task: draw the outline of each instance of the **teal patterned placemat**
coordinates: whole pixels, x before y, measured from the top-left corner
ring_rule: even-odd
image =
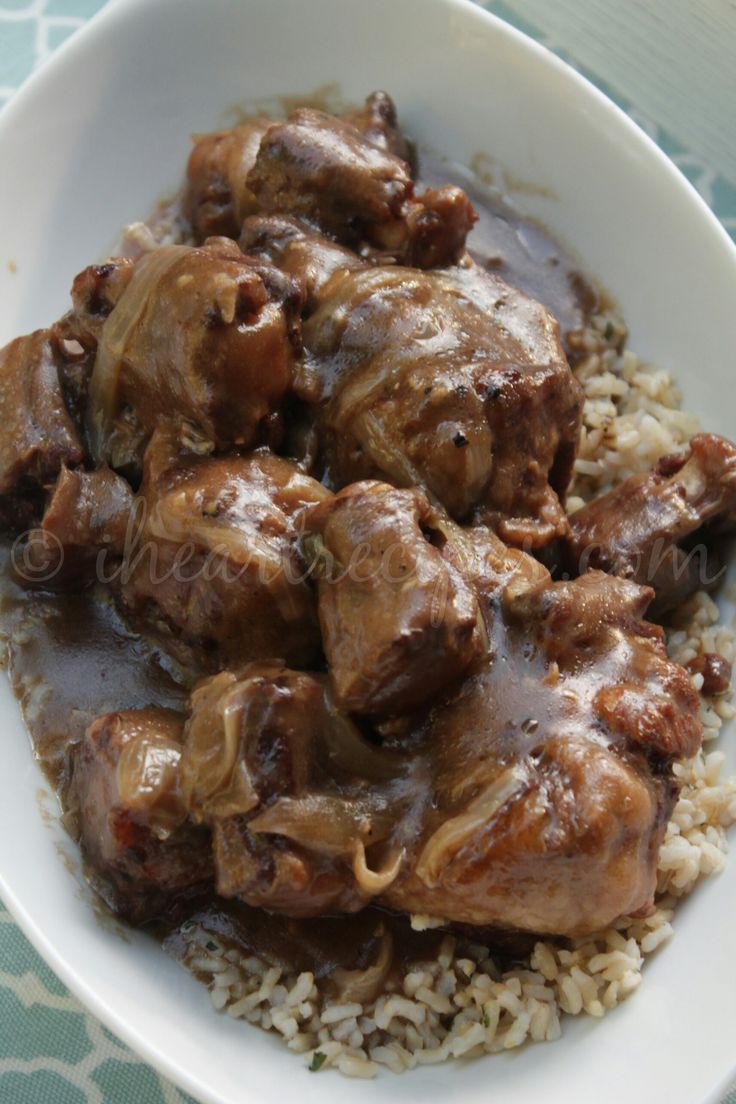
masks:
[[[645,131],[673,161],[692,184],[715,213],[732,237],[736,241],[736,181],[728,180],[685,148],[674,135],[657,124],[637,109],[636,105],[617,90],[609,86],[594,73],[574,60],[563,46],[539,33],[535,27],[520,17],[517,10],[503,0],[491,0],[481,5],[539,41],[561,57],[579,71],[616,103]],[[736,135],[731,135],[731,141],[736,140]]]
[[[38,956],[0,902],[0,1104],[190,1104],[194,1102],[143,1063],[75,1000]],[[21,82],[96,11],[104,5],[104,0],[5,0],[0,3],[0,106],[7,101]],[[676,139],[637,112],[635,106],[596,79],[595,73],[584,74],[621,105],[679,166],[736,239],[736,182],[729,182],[690,154]],[[492,0],[484,6],[535,37],[542,38],[501,0]],[[736,1104],[735,1089],[722,1104]],[[569,60],[556,43],[544,43]]]
[[[23,935],[5,908],[0,903],[0,1104],[195,1104],[190,1099],[141,1061],[74,998],[46,965]]]

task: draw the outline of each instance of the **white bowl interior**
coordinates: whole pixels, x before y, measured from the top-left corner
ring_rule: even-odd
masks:
[[[730,385],[736,336],[736,251],[683,179],[616,109],[549,54],[463,0],[278,0],[116,0],[29,85],[0,119],[0,297],[0,341],[46,323],[66,308],[70,280],[81,267],[108,252],[122,224],[146,214],[180,180],[192,133],[223,123],[228,107],[336,82],[345,98],[357,100],[378,86],[392,92],[411,136],[466,164],[480,151],[516,179],[544,187],[516,195],[519,207],[541,218],[613,292],[630,324],[632,348],[673,370],[705,427],[729,434],[736,406]],[[566,1021],[564,1041],[471,1064],[422,1069],[398,1079],[386,1074],[374,1082],[347,1082],[333,1074],[312,1075],[274,1039],[210,1012],[207,994],[145,938],[129,934],[125,941],[96,919],[86,890],[68,873],[57,852],[75,853],[58,826],[49,827],[39,813],[37,795],[42,784],[5,679],[0,684],[5,766],[0,776],[0,873],[3,896],[49,962],[106,1023],[186,1089],[216,1104],[238,1104],[251,1099],[274,1104],[292,1090],[307,1104],[400,1099],[418,1104],[460,1092],[466,1102],[513,1098],[517,1104],[587,1100],[694,1104],[707,1098],[734,1066],[732,996],[736,975],[736,869],[706,883],[676,917],[677,939],[648,965],[642,992],[603,1021]]]

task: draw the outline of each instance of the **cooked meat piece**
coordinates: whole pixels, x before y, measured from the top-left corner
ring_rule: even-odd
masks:
[[[40,527],[31,532],[28,554],[45,587],[75,585],[90,575],[90,568],[97,564],[99,581],[110,579],[108,557],[113,557],[116,563],[124,555],[134,493],[125,480],[104,465],[92,472],[63,467],[44,512]],[[101,561],[98,557],[101,551],[105,553]]]
[[[108,548],[117,555],[123,555],[133,500],[133,494],[129,483],[103,465],[90,473],[81,469],[70,470],[63,467],[43,516],[41,528],[65,548]]]
[[[494,525],[507,542],[540,547],[568,530],[562,500],[570,477],[578,443],[582,396],[561,348],[557,323],[542,306],[473,264],[443,272],[424,272],[398,267],[378,267],[336,274],[323,291],[321,304],[303,327],[307,361],[298,386],[305,399],[323,403],[318,417],[328,478],[336,489],[359,479],[384,477],[401,486],[421,486],[458,521],[476,517]]]
[[[426,269],[456,264],[464,256],[466,239],[477,217],[470,201],[462,189],[453,185],[444,185],[438,188],[429,188],[404,205],[403,218],[381,224],[371,235],[370,240],[375,249],[364,249],[365,254],[375,260],[394,260],[403,265]]]
[[[182,786],[193,818],[212,827],[218,892],[225,897],[236,896],[250,904],[297,916],[317,915],[331,911],[355,911],[368,900],[360,881],[370,881],[369,871],[363,876],[365,849],[380,845],[392,827],[384,809],[391,790],[379,793],[376,786],[401,773],[402,764],[394,757],[371,746],[332,705],[324,677],[295,672],[274,664],[251,664],[238,672],[224,671],[203,683],[193,692],[182,763]]]
[[[201,249],[175,245],[163,246],[136,261],[131,280],[104,324],[91,381],[88,420],[95,458],[109,461],[114,468],[137,467],[147,437],[163,418],[188,420],[219,449],[255,444],[275,412],[291,382],[295,360],[300,347],[299,326],[301,295],[296,283],[268,263],[245,257],[233,241],[211,238]]]
[[[134,272],[134,262],[125,257],[111,259],[103,264],[88,266],[74,278],[71,294],[73,306],[71,312],[64,316],[57,325],[58,332],[66,338],[78,341],[83,347],[95,349],[99,342],[104,324],[129,284]]]
[[[488,603],[491,659],[427,716],[422,733],[432,781],[419,836],[407,845],[407,861],[383,899],[393,908],[443,917],[448,920],[572,936],[606,927],[621,916],[650,909],[656,882],[657,853],[677,794],[670,767],[673,758],[692,756],[700,744],[699,702],[687,672],[667,659],[661,630],[641,620],[652,592],[596,571],[572,582],[553,583],[528,556],[520,553],[512,571],[507,551],[476,530],[469,533],[480,568],[480,588]]]
[[[657,595],[651,612],[658,617],[680,603],[693,591],[713,586],[722,574],[707,540],[714,531],[732,530],[736,522],[736,446],[725,439],[711,434],[697,434],[685,452],[664,457],[650,473],[630,477],[612,491],[593,500],[573,515],[567,550],[567,567],[575,573],[594,567],[654,588]]]
[[[370,252],[373,248],[403,263],[425,267],[455,263],[464,252],[465,239],[477,216],[463,190],[449,185],[415,197],[409,164],[373,143],[348,121],[305,107],[294,111],[285,122],[272,125],[263,137],[248,183],[262,209],[303,217],[348,246],[363,243]]]
[[[391,97],[385,91],[378,91],[369,95],[361,108],[343,114],[342,118],[360,131],[369,142],[407,162],[411,161],[411,148],[398,127],[396,107]]]
[[[578,677],[583,669],[600,664],[599,684],[591,686],[593,710],[613,734],[619,734],[654,757],[688,758],[698,749],[701,733],[698,717],[698,700],[685,669],[667,658],[662,628],[642,620],[652,598],[651,590],[592,570],[578,579],[543,585],[515,598],[510,609],[511,619],[524,625],[526,637],[535,639],[550,664],[556,664],[562,676]],[[586,665],[585,652],[592,653]]]
[[[297,548],[294,516],[302,506],[323,500],[330,493],[290,462],[261,450],[246,456],[211,457],[195,455],[182,446],[171,429],[156,431],[145,455],[144,477],[135,513],[137,532],[123,575],[123,596],[130,609],[164,620],[191,642],[202,642],[214,649],[218,662],[269,656],[284,658],[301,666],[319,657],[320,645],[315,596]]]
[[[406,162],[373,144],[353,125],[327,113],[309,108],[298,108],[285,121],[273,124],[263,136],[255,163],[248,176],[248,184],[264,210],[294,214],[307,218],[338,239],[357,241],[363,228],[400,217],[403,203],[410,196],[412,185],[410,170]]]
[[[0,422],[3,426],[0,441],[0,517],[11,522],[14,515],[21,519],[25,514],[23,500],[54,481],[63,463],[78,464],[85,458],[85,450],[66,405],[62,382],[64,367],[63,348],[49,330],[39,330],[13,341],[0,351]]]
[[[248,174],[255,162],[263,135],[273,124],[273,120],[263,117],[254,117],[241,125],[197,136],[187,165],[187,178],[181,207],[192,228],[196,240],[202,243],[207,237],[221,235],[237,238],[245,218],[258,210],[258,203],[247,183]],[[395,106],[386,92],[375,92],[367,98],[362,108],[345,114],[344,119],[361,133],[370,144],[405,161],[410,159],[409,148],[398,127]]]
[[[174,898],[206,888],[212,877],[211,842],[207,830],[189,824],[179,785],[183,717],[169,710],[151,708],[110,713],[93,722],[75,753],[73,783],[74,802],[77,807],[82,850],[98,890],[115,912],[137,923],[156,917]]]
[[[325,285],[337,271],[364,268],[367,262],[348,249],[317,232],[298,219],[283,215],[254,215],[245,220],[239,240],[240,248],[249,255],[263,258],[302,283],[306,293],[305,307],[309,313],[313,310]]]
[[[433,513],[425,497],[417,490],[401,490],[375,481],[350,485],[337,495],[309,509],[305,515],[303,546],[316,565],[319,582],[319,613],[324,648],[337,704],[347,711],[370,714],[401,713],[418,707],[460,676],[485,645],[477,599],[457,567],[442,553],[443,535],[433,522]]]
[[[732,664],[718,653],[706,652],[698,655],[686,663],[686,667],[692,674],[701,675],[703,679],[702,688],[702,693],[707,696],[718,696],[727,692],[731,686]]]
[[[313,229],[299,219],[277,214],[252,216],[244,222],[239,244],[245,253],[265,259],[299,281],[305,292],[304,317],[312,313],[319,302],[323,290],[337,271],[367,267],[367,261]],[[284,407],[284,437],[279,450],[299,461],[306,471],[315,472],[319,439],[311,406],[303,401],[311,376],[300,364],[297,369],[301,399],[290,396]]]
[[[258,204],[246,182],[248,174],[254,163],[262,137],[272,124],[272,120],[261,117],[256,117],[239,126],[197,136],[187,166],[187,179],[182,204],[183,212],[191,224],[196,240],[200,242],[211,236],[223,235],[236,239],[245,217],[257,210]]]
[[[385,895],[386,904],[396,909],[434,914],[448,921],[487,925],[572,937],[594,932],[627,914],[650,910],[656,881],[657,854],[673,804],[671,785],[651,780],[643,763],[629,762],[589,739],[559,736],[547,740],[538,755],[489,772],[472,771],[472,785],[442,804],[434,817],[427,820],[421,849]],[[487,716],[487,698],[481,685],[474,696],[458,704],[449,733],[443,726],[437,736],[455,735],[455,727],[468,723],[466,710]]]

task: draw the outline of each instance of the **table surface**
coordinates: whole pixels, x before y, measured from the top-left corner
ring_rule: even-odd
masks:
[[[619,0],[613,6],[606,0],[492,0],[484,6],[546,44],[580,70],[624,108],[679,166],[736,239],[736,136],[731,125],[736,94],[736,4],[731,0]],[[72,997],[31,947],[0,902],[0,1104],[195,1104],[128,1050]],[[105,0],[0,0],[0,106],[9,99],[22,81],[104,4]],[[693,83],[707,89],[708,97],[681,97],[674,112],[668,89],[694,86],[677,79],[685,57],[691,76],[700,65],[700,78]],[[723,1103],[736,1104],[736,1084]],[[658,31],[652,51],[652,20]]]

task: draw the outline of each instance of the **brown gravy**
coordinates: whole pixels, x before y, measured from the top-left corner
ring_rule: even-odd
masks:
[[[65,813],[71,751],[92,719],[109,711],[155,705],[183,710],[189,690],[176,666],[154,642],[128,625],[103,587],[62,594],[22,586],[12,569],[10,546],[0,546],[0,645],[4,645],[10,681],[19,703],[37,761],[56,790]],[[155,934],[176,957],[183,957],[187,927],[197,924],[227,942],[291,970],[309,969],[323,977],[338,965],[351,969],[369,964],[380,926],[391,931],[394,941],[394,967],[434,954],[441,931],[413,932],[405,919],[372,907],[355,916],[295,921],[214,897],[177,908],[176,915],[162,917]],[[523,218],[507,201],[478,182],[471,172],[423,152],[418,160],[421,184],[457,183],[469,193],[479,217],[468,244],[476,261],[500,273],[504,279],[543,302],[559,321],[563,335],[580,328],[599,307],[601,298],[550,234],[538,223]],[[485,932],[496,949],[512,958],[525,952],[524,942]],[[67,826],[74,835],[73,818],[66,817]]]
[[[605,299],[595,285],[581,274],[576,263],[542,224],[523,216],[497,191],[485,185],[468,169],[423,150],[418,153],[418,176],[420,185],[435,186],[448,182],[462,187],[473,203],[478,219],[468,238],[469,251],[478,263],[496,272],[506,281],[544,304],[559,322],[564,345],[569,354],[566,335],[586,325],[589,318],[601,308]]]
[[[115,709],[138,708],[153,704],[183,709],[188,689],[177,683],[167,669],[166,658],[149,641],[129,628],[119,614],[110,595],[97,588],[77,593],[56,594],[46,591],[24,588],[13,573],[8,546],[3,546],[0,557],[0,640],[6,645],[8,674],[31,738],[34,754],[64,804],[70,750],[94,718]]]

